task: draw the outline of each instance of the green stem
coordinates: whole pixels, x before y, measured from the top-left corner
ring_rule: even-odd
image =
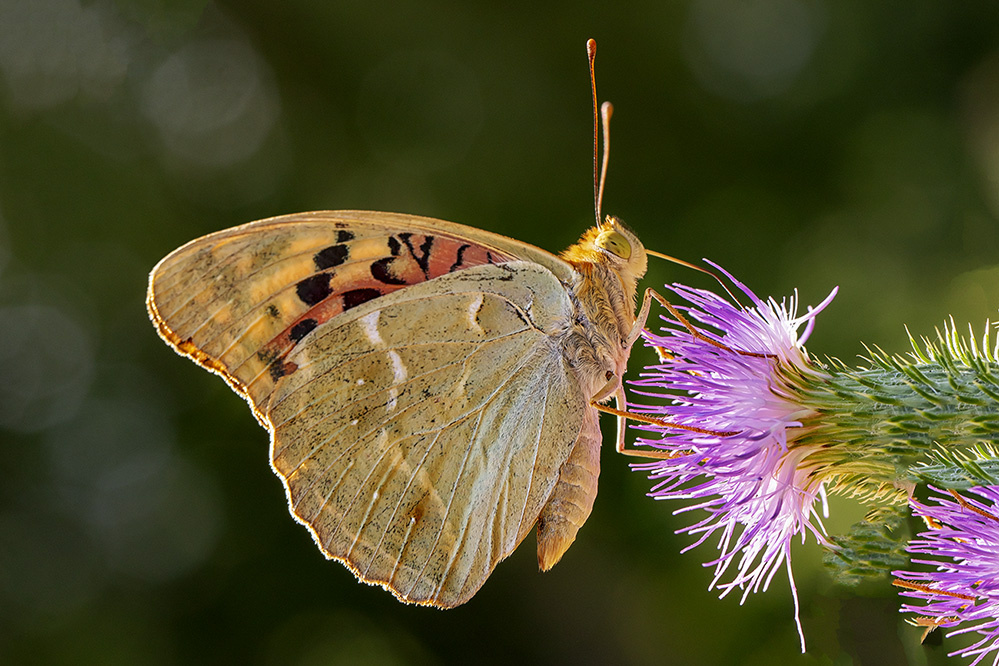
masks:
[[[812,375],[778,372],[786,391],[798,393],[796,399],[811,410],[798,433],[789,433],[790,446],[806,446],[815,450],[803,461],[836,492],[870,498],[884,497],[892,501],[904,501],[913,485],[922,478],[913,464],[939,459],[941,450],[945,456],[973,449],[985,450],[999,442],[999,365],[993,359],[954,353],[942,337],[940,346],[928,345],[928,349],[914,356],[912,361],[874,351],[870,369],[852,369],[834,362]]]

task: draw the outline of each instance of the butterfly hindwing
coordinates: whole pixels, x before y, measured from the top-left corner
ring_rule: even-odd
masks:
[[[579,432],[587,406],[557,346],[555,334],[566,325],[572,306],[564,289],[547,269],[523,261],[503,265],[475,267],[407,288],[360,307],[314,330],[289,359],[298,369],[277,383],[268,414],[273,434],[273,466],[286,484],[293,513],[309,527],[326,555],[345,561],[360,578],[385,585],[403,600],[451,607],[465,601],[479,588],[498,561],[510,554],[536,521]]]

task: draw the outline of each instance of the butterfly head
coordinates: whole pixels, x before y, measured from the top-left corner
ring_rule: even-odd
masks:
[[[593,264],[605,266],[618,275],[628,291],[633,293],[638,280],[644,276],[647,266],[647,256],[645,248],[633,231],[617,218],[608,215],[604,222],[587,230],[577,244],[567,249],[563,257],[578,267],[585,264]]]

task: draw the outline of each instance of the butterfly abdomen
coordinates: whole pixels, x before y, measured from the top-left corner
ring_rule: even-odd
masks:
[[[590,410],[585,415],[583,425],[568,459],[561,468],[558,483],[540,515],[537,522],[538,562],[541,570],[546,571],[552,568],[560,559],[573,542],[577,533],[590,514],[596,497],[599,472],[599,457],[602,437],[599,425],[598,412]]]

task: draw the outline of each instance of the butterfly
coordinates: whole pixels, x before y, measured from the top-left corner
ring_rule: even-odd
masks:
[[[174,350],[220,376],[248,402],[256,418],[270,433],[270,465],[283,482],[292,516],[308,528],[323,554],[344,564],[362,581],[383,586],[402,601],[448,608],[465,603],[536,525],[539,567],[547,571],[561,559],[592,510],[599,472],[600,410],[618,415],[617,451],[659,458],[662,452],[624,449],[624,418],[664,425],[675,425],[628,412],[622,381],[631,348],[640,335],[654,297],[697,336],[710,343],[658,294],[648,288],[636,316],[636,289],[651,254],[707,273],[701,268],[645,248],[634,233],[615,217],[600,218],[600,202],[606,168],[609,104],[603,106],[604,147],[602,176],[596,177],[597,108],[593,71],[594,41],[587,42],[594,103],[595,226],[560,255],[491,232],[436,219],[384,212],[331,211],[294,214],[262,220],[198,238],[163,258],[150,273],[146,307],[159,334]],[[618,409],[601,404],[614,397]]]
[[[621,380],[649,305],[635,318],[636,283],[646,271],[646,250],[630,228],[611,216],[559,256],[498,234],[435,219],[382,212],[338,211],[296,214],[262,220],[199,238],[169,254],[151,271],[146,307],[161,337],[179,353],[223,377],[249,403],[257,420],[271,433],[271,467],[283,481],[292,515],[308,528],[325,556],[343,562],[361,581],[382,585],[403,601],[451,608],[467,601],[536,524],[540,569],[549,570],[562,557],[591,511],[596,493],[601,439],[596,404],[614,396],[620,409],[626,405]]]

